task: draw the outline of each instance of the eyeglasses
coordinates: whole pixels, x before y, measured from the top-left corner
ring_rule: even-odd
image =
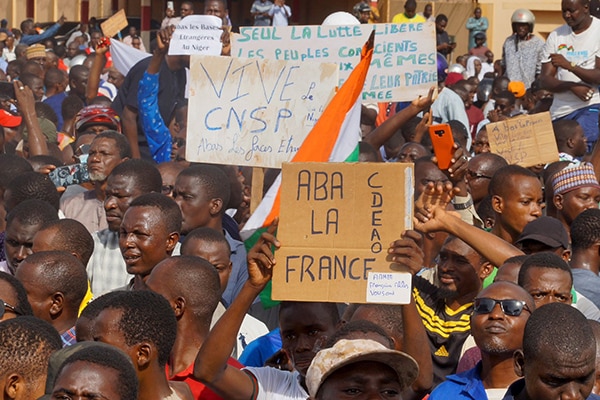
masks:
[[[6,309],[18,315],[22,315],[22,313],[16,309],[17,308],[5,302],[1,299],[0,300],[0,301],[3,305],[3,307],[1,311],[0,312],[0,318],[2,318],[4,316]]]
[[[167,195],[171,194],[174,188],[174,186],[172,185],[163,185],[161,188],[161,193],[165,195]]]
[[[496,304],[500,304],[502,312],[506,315],[511,316],[519,316],[524,309],[530,313],[532,312],[524,301],[515,300],[511,299],[505,300],[499,300],[488,298],[476,298],[474,304],[474,314],[490,314],[496,305]]]
[[[474,171],[468,170],[467,169],[467,174],[470,178],[475,179],[479,178],[492,179],[492,177]]]

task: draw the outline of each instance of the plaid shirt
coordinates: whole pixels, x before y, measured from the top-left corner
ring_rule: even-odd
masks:
[[[87,266],[87,273],[90,280],[92,292],[96,298],[108,292],[124,286],[133,278],[133,275],[128,274],[126,270],[126,265],[121,253],[119,246],[119,233],[105,229],[96,232],[92,235],[94,240],[94,251]]]
[[[75,326],[66,331],[60,335],[63,344],[63,348],[69,346],[70,346],[76,343],[76,335]]]

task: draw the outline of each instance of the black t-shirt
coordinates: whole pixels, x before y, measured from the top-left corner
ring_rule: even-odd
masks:
[[[168,125],[173,115],[178,99],[183,99],[186,82],[186,74],[184,69],[176,71],[171,71],[164,60],[159,73],[159,80],[158,103],[160,113],[166,125]],[[125,107],[128,106],[136,110],[138,109],[138,86],[150,62],[151,57],[147,57],[139,62],[131,68],[127,75],[112,104],[112,108],[121,116]],[[142,158],[153,161],[144,132],[143,132],[140,119],[138,114],[137,122],[138,132],[138,142]]]
[[[413,294],[417,310],[421,316],[428,336],[433,363],[434,381],[434,387],[444,381],[447,376],[455,373],[463,344],[470,333],[470,319],[473,309],[473,302],[467,303],[455,311],[446,306],[446,300],[439,295],[437,287],[421,277],[415,276],[413,280]]]

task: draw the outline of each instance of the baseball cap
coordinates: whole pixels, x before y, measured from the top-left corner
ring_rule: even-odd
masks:
[[[510,81],[508,85],[508,91],[509,91],[514,94],[516,98],[520,98],[524,96],[526,92],[526,88],[524,83],[520,81]]]
[[[552,185],[554,194],[563,194],[575,189],[582,187],[595,187],[600,188],[598,181],[595,174],[593,165],[584,161],[578,165],[566,168],[554,174],[552,178]]]
[[[368,361],[378,362],[386,365],[394,370],[402,387],[407,388],[414,382],[417,377],[419,369],[416,361],[411,357],[405,353],[390,349],[375,341],[367,339],[358,339],[352,340],[340,339],[333,347],[321,350],[317,354],[314,358],[308,370],[306,377],[306,382],[309,393],[312,398],[315,398],[319,389],[328,377],[336,371],[345,366],[359,362]]]
[[[542,216],[533,221],[529,222],[525,227],[523,231],[515,243],[518,244],[527,240],[531,240],[539,242],[551,248],[563,247],[566,250],[569,246],[569,239],[566,231],[562,223],[558,219],[547,216]]]
[[[14,115],[7,111],[3,109],[0,109],[0,126],[9,128],[13,128],[18,127],[21,123],[22,122],[22,118],[23,117]]]

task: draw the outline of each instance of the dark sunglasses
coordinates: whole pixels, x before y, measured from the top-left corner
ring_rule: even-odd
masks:
[[[499,300],[488,298],[476,298],[474,304],[474,314],[487,314],[491,313],[494,308],[496,304],[500,304],[502,312],[506,315],[511,316],[519,316],[524,309],[530,313],[532,312],[524,301],[508,299],[509,300]]]
[[[1,311],[0,312],[0,317],[1,319],[4,315],[7,309],[12,312],[18,315],[22,315],[22,313],[16,309],[17,308],[5,302],[1,299],[0,300],[0,301],[3,305],[3,307]]]

